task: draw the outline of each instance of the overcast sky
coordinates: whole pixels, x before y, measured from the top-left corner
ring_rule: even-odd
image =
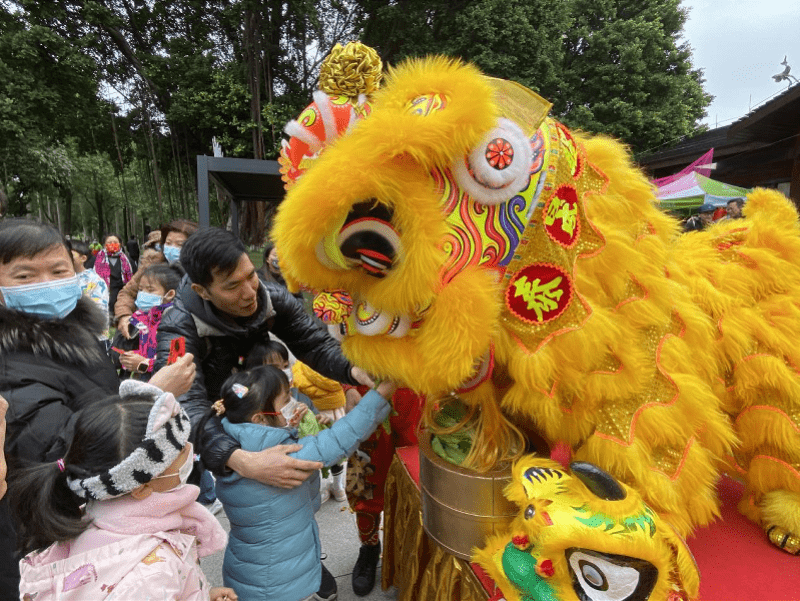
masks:
[[[685,39],[693,47],[693,65],[704,70],[705,90],[715,97],[707,112],[706,123],[711,127],[726,125],[743,116],[753,107],[787,89],[787,82],[777,83],[771,77],[785,69],[781,64],[786,54],[793,75],[800,79],[800,0],[683,0],[682,5],[691,9],[684,30]]]

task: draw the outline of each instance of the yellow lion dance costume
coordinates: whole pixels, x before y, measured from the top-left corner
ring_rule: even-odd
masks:
[[[349,124],[292,188],[280,209],[273,232],[287,283],[314,291],[335,316],[347,357],[378,376],[392,379],[427,395],[430,414],[455,394],[471,407],[476,439],[464,465],[480,471],[521,456],[528,440],[569,443],[575,459],[596,464],[633,489],[682,535],[712,520],[719,510],[714,487],[721,468],[736,473],[748,485],[740,510],[769,530],[771,540],[791,553],[800,551],[800,263],[800,229],[794,207],[778,192],[757,189],[747,200],[744,219],[724,221],[706,231],[680,235],[678,223],[657,208],[651,186],[619,143],[606,137],[577,134],[547,116],[550,105],[519,84],[485,77],[473,67],[442,58],[411,61],[390,74],[388,83],[372,97],[369,117]]]

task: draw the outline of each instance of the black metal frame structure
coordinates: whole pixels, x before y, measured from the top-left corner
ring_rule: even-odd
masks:
[[[230,204],[232,231],[239,235],[239,218],[240,202],[248,201],[281,202],[285,192],[277,161],[221,157],[197,155],[197,166],[199,222],[201,227],[209,227],[210,221],[209,182],[213,182],[224,190],[231,198]]]

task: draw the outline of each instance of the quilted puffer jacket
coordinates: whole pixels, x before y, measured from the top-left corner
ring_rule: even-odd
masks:
[[[346,399],[344,391],[340,383],[325,377],[313,370],[302,362],[298,361],[292,366],[294,380],[293,385],[301,392],[307,396],[318,410],[332,410],[345,407]]]
[[[224,585],[235,589],[241,601],[298,601],[317,591],[321,583],[321,546],[314,514],[320,503],[318,478],[310,478],[294,489],[287,490],[269,486],[233,474],[216,480],[216,494],[223,504],[231,526],[223,567]],[[329,466],[350,455],[361,441],[366,439],[389,414],[390,406],[376,391],[369,391],[351,412],[317,435],[297,439],[295,429],[276,428],[250,423],[234,424],[222,419],[224,430],[238,440],[244,450],[257,451],[278,445],[299,442],[304,448],[291,455],[300,459],[320,461]]]
[[[68,543],[53,545],[43,552],[27,556],[21,563],[22,580],[21,593],[24,599],[39,601],[103,601],[107,599],[147,599],[146,591],[156,594],[156,599],[168,599],[172,601],[209,601],[209,587],[198,561],[194,536],[177,532],[160,532],[155,534],[136,535],[85,553],[70,556]]]
[[[9,402],[5,455],[12,473],[21,463],[53,461],[64,455],[77,412],[88,404],[117,393],[119,385],[118,377],[99,337],[106,328],[107,315],[88,297],[81,297],[73,311],[62,319],[46,319],[0,305],[0,394]],[[3,500],[0,504],[0,599],[17,598],[19,572],[14,550],[17,546],[7,503]]]

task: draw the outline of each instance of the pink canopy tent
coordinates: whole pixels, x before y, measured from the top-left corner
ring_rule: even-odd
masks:
[[[660,188],[669,184],[691,173],[696,172],[706,177],[710,177],[710,173],[712,166],[714,149],[712,148],[692,163],[679,172],[670,176],[652,180],[653,184]]]

